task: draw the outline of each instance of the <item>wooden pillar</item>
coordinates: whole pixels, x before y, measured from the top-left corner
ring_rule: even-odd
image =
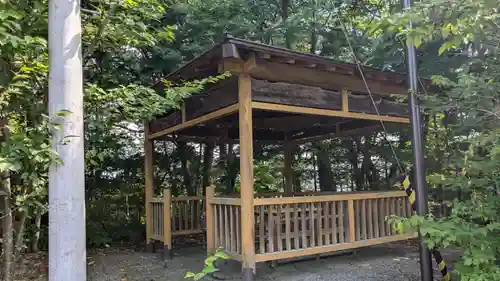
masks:
[[[154,244],[152,240],[153,223],[152,218],[151,201],[153,197],[153,158],[154,144],[152,140],[148,139],[149,131],[149,123],[145,122],[144,126],[145,138],[144,142],[145,164],[144,168],[145,182],[145,210],[146,232],[146,249],[149,251],[154,252]]]
[[[353,243],[354,241],[355,243],[355,218],[354,201],[355,200],[351,199],[349,200],[348,201],[348,218],[349,224],[348,222],[349,228],[349,242]]]
[[[349,112],[348,99],[348,90],[345,88],[344,87],[341,91],[342,109],[343,112]]]
[[[288,194],[292,193],[294,191],[293,184],[293,173],[292,162],[293,164],[292,144],[288,141],[288,137],[286,136],[285,135],[284,154],[284,179],[285,183],[284,188],[285,193]]]
[[[212,204],[210,203],[212,198],[214,197],[214,187],[212,186],[208,186],[207,188],[206,186],[205,206],[206,210],[205,214],[206,228],[206,236],[207,250],[207,254],[209,254],[214,251],[215,251],[215,239],[214,234],[215,229],[214,222],[214,209]]]
[[[164,248],[163,257],[165,262],[169,260],[170,260],[171,256],[172,242],[171,216],[171,190],[169,189],[164,189],[163,198],[163,208],[164,212],[163,216],[164,236]]]
[[[240,74],[238,80],[239,102],[239,123],[240,155],[241,207],[242,261],[243,281],[253,281],[255,274],[255,254],[254,231],[254,201],[253,178],[253,145],[252,118],[251,77],[247,74]]]

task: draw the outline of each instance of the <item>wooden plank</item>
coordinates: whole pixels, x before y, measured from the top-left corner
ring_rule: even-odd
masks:
[[[229,106],[207,114],[194,119],[190,120],[178,125],[153,133],[148,135],[148,139],[150,140],[184,129],[221,117],[237,111],[239,107],[237,103]]]
[[[317,246],[323,246],[323,218],[322,213],[323,209],[322,206],[322,202],[318,203],[316,203],[317,209],[316,207],[317,213],[317,229],[318,233]]]
[[[332,201],[342,201],[349,200],[366,199],[383,198],[396,197],[400,197],[405,195],[404,191],[387,191],[385,192],[362,192],[344,193],[333,195],[309,196],[293,197],[271,198],[258,198],[254,199],[254,205],[274,205],[285,204],[306,203],[310,203]]]
[[[151,198],[149,202],[150,203],[163,203],[163,198]]]
[[[235,221],[235,211],[234,206],[229,206],[230,223],[230,227],[231,243],[230,241],[231,248],[231,252],[237,252],[236,236]]]
[[[267,236],[268,242],[268,252],[274,252],[274,238],[275,234],[274,227],[274,218],[273,214],[274,210],[274,205],[270,205],[268,208],[268,238]]]
[[[224,218],[224,214],[223,209],[224,205],[216,205],[216,206],[218,210],[219,218],[218,216],[219,226],[219,235],[220,243],[219,247],[225,247],[226,243],[226,239],[225,241],[226,235],[225,231]]]
[[[196,214],[198,213],[195,213],[195,201],[191,200],[190,201],[186,201],[188,202],[191,209],[191,222],[190,220],[191,226],[190,224],[191,229],[196,229]]]
[[[354,202],[351,198],[351,200],[348,200],[348,214],[349,234],[349,242],[355,242],[356,238],[356,234],[354,233],[356,232],[355,225],[355,217]]]
[[[310,221],[309,224],[310,230],[309,230],[311,234],[310,237],[310,246],[308,247],[314,247],[316,246],[315,231],[315,208],[314,203],[311,203],[309,206]]]
[[[273,260],[286,259],[319,254],[363,247],[382,244],[398,241],[408,240],[415,237],[415,233],[410,235],[399,235],[374,239],[357,241],[352,243],[347,243],[337,244],[326,246],[303,249],[281,252],[262,254],[256,255],[256,262],[264,262]]]
[[[144,165],[145,185],[144,189],[145,195],[145,209],[146,231],[146,243],[150,245],[151,241],[153,232],[152,209],[151,203],[149,203],[153,198],[154,192],[153,188],[154,178],[154,161],[153,156],[154,146],[153,141],[145,137],[144,142],[144,150],[145,154]],[[149,132],[149,124],[145,121],[144,126],[145,136],[147,136]]]
[[[220,216],[220,210],[219,205],[214,205],[214,212],[215,230],[215,247],[217,248],[221,247],[222,243],[221,234],[221,222],[219,218]]]
[[[299,249],[299,205],[297,204],[293,204],[294,214],[294,222],[293,220],[294,233],[293,238],[294,236],[294,249]]]
[[[231,251],[231,235],[229,221],[229,212],[228,207],[226,204],[224,207],[223,205],[224,220],[224,224],[225,242],[225,248],[227,251]]]
[[[354,92],[367,93],[366,87],[358,76],[342,74],[337,72],[327,71],[309,68],[302,66],[281,63],[271,62],[260,59],[255,59],[249,72],[253,78],[271,81],[278,81],[304,85],[315,86],[330,90],[339,90],[343,88],[347,88]],[[370,79],[369,86],[371,94],[381,94],[385,95],[407,93],[409,89],[405,86],[401,86],[382,82]],[[237,73],[243,71],[241,63],[236,64],[224,61],[222,64],[221,70]]]
[[[339,224],[339,241],[340,243],[344,243],[346,238],[344,224],[345,219],[344,212],[344,201],[340,201],[338,202],[339,206],[338,211],[339,216],[338,214],[339,220],[338,218]]]
[[[254,108],[271,111],[275,111],[292,113],[307,114],[323,116],[338,117],[358,119],[371,120],[399,123],[409,124],[409,118],[403,117],[398,117],[382,115],[370,114],[359,113],[353,112],[344,112],[340,110],[332,110],[322,109],[310,108],[295,106],[276,104],[257,102],[253,102],[252,107]],[[171,128],[178,127],[176,126]]]
[[[217,197],[213,197],[209,200],[211,204],[226,205],[240,206],[241,204],[241,200],[238,198],[233,198]]]
[[[172,201],[184,201],[199,200],[203,200],[205,199],[201,196],[177,196],[179,197],[174,197],[173,196]]]
[[[361,211],[360,215],[362,234],[362,239],[367,239],[367,218],[366,201],[368,200],[360,200],[361,206]]]
[[[337,202],[331,202],[331,218],[330,220],[331,224],[332,240],[331,240],[333,245],[334,244],[338,243],[337,232],[338,234],[337,215]],[[339,218],[339,222],[341,219],[343,218]]]
[[[348,90],[349,89],[343,88],[341,92],[342,106],[342,111],[345,112],[349,112],[348,97],[349,99]]]
[[[290,250],[292,249],[291,244],[291,226],[290,209],[290,205],[284,205],[285,215],[285,238],[286,250]]]
[[[390,198],[386,198],[385,203],[385,215],[386,217],[390,216],[391,212],[390,211]],[[386,235],[389,236],[391,235],[391,227],[389,222],[387,221],[385,222],[386,230]]]
[[[172,220],[171,223],[172,231],[176,231],[179,230],[177,224],[177,211],[176,202],[172,202],[171,205]]]
[[[396,215],[396,198],[391,198],[388,200],[391,200],[390,207],[391,208],[390,215]],[[392,225],[390,226],[391,230],[391,235],[395,235],[396,233],[394,229],[393,230]]]
[[[259,213],[259,239],[260,253],[265,253],[265,208],[267,207],[263,206],[259,206],[261,207],[258,207]]]
[[[385,199],[383,199],[385,198],[379,199],[380,212],[379,217],[380,224],[379,227],[380,233],[380,237],[382,237],[386,236],[386,227],[385,218],[386,214],[385,203]]]
[[[240,207],[236,207],[236,216],[237,224],[236,233],[237,241],[236,239],[237,247],[237,251],[238,253],[242,253],[241,234],[242,225],[241,222]]]
[[[199,229],[189,229],[187,230],[183,230],[172,232],[172,236],[179,236],[190,235],[203,233],[203,230]]]
[[[378,238],[382,235],[380,235],[379,222],[379,199],[374,199],[373,206],[373,212],[374,234],[374,238]]]
[[[283,251],[283,244],[282,233],[283,235],[282,226],[282,222],[281,218],[282,212],[282,205],[277,205],[276,210],[276,223],[277,233],[276,237],[277,241],[277,248],[279,252]]]
[[[245,231],[242,232],[242,264],[243,270],[250,269],[255,273],[255,258],[254,227],[254,215],[253,160],[253,139],[251,89],[251,77],[247,74],[241,74],[238,78],[238,87],[239,101],[238,105],[239,119],[240,155],[240,180],[241,186],[240,190],[241,198],[241,219],[242,227]]]
[[[301,204],[301,232],[302,244],[302,248],[307,248],[308,246],[307,238],[306,235],[307,231],[306,220],[306,204]]]
[[[151,237],[152,240],[160,241],[163,242],[164,237],[161,235],[156,234],[152,234]]]
[[[355,220],[355,230],[356,228],[355,240],[362,240],[361,237],[362,233],[361,228],[361,223],[360,214],[361,210],[360,206],[361,200],[354,200],[354,204]]]
[[[182,229],[187,230],[189,229],[189,224],[188,226],[189,220],[189,207],[187,202],[189,201],[185,201],[183,204],[184,210],[184,228]]]
[[[238,103],[238,86],[237,77],[233,76],[222,80],[214,84],[210,84],[206,85],[202,92],[198,94],[194,94],[185,99],[184,98],[185,108],[186,120],[190,120],[231,105]]]
[[[164,229],[163,232],[164,240],[164,244],[169,248],[167,249],[172,249],[172,239],[171,218],[171,193],[170,189],[164,189],[163,196],[164,194],[163,201],[163,225]]]
[[[373,208],[372,206],[373,200],[377,200],[376,199],[368,199],[367,202],[367,230],[368,234],[367,239],[372,239],[374,235],[373,222]]]
[[[330,235],[333,234],[333,226],[330,226],[331,219],[333,216],[331,212],[331,205],[334,206],[335,204],[335,202],[325,202],[323,203],[324,217],[323,216],[324,224],[324,229],[326,230],[325,237],[325,242],[323,242],[327,245],[330,245]]]
[[[319,87],[279,82],[271,82],[264,80],[252,79],[252,87],[253,101],[290,105],[300,105],[305,107],[327,109],[332,109],[341,110],[341,94],[337,91],[326,90]]]

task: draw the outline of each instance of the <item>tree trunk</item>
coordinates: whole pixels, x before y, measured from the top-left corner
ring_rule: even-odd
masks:
[[[292,0],[281,0],[281,13],[282,21],[285,25],[288,18],[288,11]],[[285,31],[284,37],[285,35],[285,44],[286,48],[291,49],[291,39],[290,37],[291,35],[287,28]]]
[[[317,154],[318,166],[318,171],[319,183],[320,191],[334,191],[336,190],[334,185],[332,172],[331,167],[331,162],[328,153],[325,152],[323,146],[319,146],[320,152],[319,150]]]
[[[20,211],[19,213],[20,215],[19,219],[18,226],[15,232],[16,235],[15,240],[15,245],[14,252],[13,256],[16,261],[20,256],[20,252],[21,253],[25,245],[24,244],[24,239],[25,227],[27,215],[26,211]]]
[[[37,253],[39,250],[39,243],[41,228],[41,221],[42,215],[41,211],[36,211],[34,225],[34,232],[31,243],[31,248],[32,252]]]
[[[192,196],[196,195],[196,190],[192,185],[192,179],[190,173],[190,168],[188,165],[188,150],[187,143],[182,141],[183,142],[179,141],[178,144],[179,155],[181,163],[181,167],[183,179],[184,188],[185,188],[188,196]]]
[[[213,143],[209,143],[205,145],[205,147],[203,157],[203,169],[202,190],[204,196],[205,194],[205,188],[211,185],[211,179],[210,174],[213,162],[213,152],[215,147]]]
[[[0,181],[1,189],[5,194],[3,197],[3,217],[2,221],[3,255],[2,280],[7,281],[12,281],[13,252],[13,248],[14,244],[13,237],[13,222],[10,197],[11,196],[10,177],[9,173],[5,172],[0,174]]]

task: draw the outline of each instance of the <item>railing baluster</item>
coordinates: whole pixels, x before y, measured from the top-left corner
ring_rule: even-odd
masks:
[[[187,201],[185,201],[183,202],[184,208],[184,226],[183,230],[188,230],[189,228],[188,224],[189,222],[189,214]]]
[[[367,219],[366,202],[368,200],[364,199],[362,200],[361,201],[361,214],[360,214],[362,233],[362,239],[365,240],[367,239]]]
[[[339,241],[340,243],[344,243],[346,239],[345,232],[344,223],[345,219],[344,210],[344,201],[339,201],[338,211],[339,233]]]
[[[367,227],[368,235],[367,239],[372,239],[374,234],[373,225],[373,210],[372,203],[374,199],[368,199],[367,202],[367,223]]]
[[[230,224],[231,247],[231,252],[237,252],[236,238],[235,223],[235,210],[234,206],[229,206]]]
[[[284,205],[285,213],[285,238],[286,250],[291,250],[291,246],[290,223],[290,205],[286,204],[288,205]]]
[[[309,222],[310,230],[310,247],[314,247],[316,246],[315,239],[315,214],[314,216],[315,208],[314,203],[311,203],[310,206],[310,224]]]
[[[274,243],[273,239],[274,235],[274,225],[273,212],[274,206],[269,204],[268,211],[268,252],[274,252]]]
[[[283,247],[282,234],[283,234],[282,229],[282,222],[281,218],[282,214],[282,205],[277,205],[277,213],[276,217],[277,221],[277,241],[278,251],[283,251]]]
[[[349,242],[355,242],[356,240],[355,213],[354,202],[351,198],[349,201],[348,199],[348,212],[349,220],[348,218],[349,226]]]
[[[380,237],[379,220],[379,211],[378,213],[379,205],[379,199],[374,199],[373,209],[374,223],[374,234],[375,238],[379,238]]]
[[[176,221],[177,209],[176,210],[177,202],[175,201],[173,201],[171,207],[171,218],[172,232],[174,232],[178,230]]]
[[[242,225],[241,225],[240,206],[237,206],[236,211],[236,219],[237,223],[236,232],[237,242],[236,240],[237,246],[237,253],[240,254],[242,253],[241,244],[241,231]]]
[[[259,209],[259,239],[260,253],[263,254],[265,253],[265,206],[262,206],[258,207]]]
[[[390,198],[386,198],[385,201],[385,217],[389,216],[390,214]],[[391,227],[389,222],[384,218],[385,222],[385,226],[386,230],[385,229],[386,235],[387,236],[391,236]]]
[[[224,205],[224,224],[225,242],[225,249],[227,249],[229,251],[231,249],[230,231],[229,218],[228,205]]]
[[[334,233],[332,232],[333,226],[330,226],[331,219],[329,218],[332,216],[330,206],[331,205],[330,202],[323,202],[324,218],[323,216],[324,221],[325,237],[325,243],[326,245],[330,245],[330,234]],[[331,202],[332,204],[335,202]]]
[[[322,203],[320,202],[318,203],[317,204],[317,223],[318,235],[317,246],[323,246],[323,227],[322,222],[323,218],[322,213]]]
[[[301,231],[302,243],[302,247],[303,249],[308,247],[307,236],[306,237],[307,232],[306,219],[306,204],[304,203],[302,204],[301,205]]]
[[[360,218],[361,206],[360,208],[361,203],[361,199],[354,201],[355,216],[355,220],[356,232],[355,241],[361,240],[361,222]]]
[[[196,216],[195,209],[195,202],[194,200],[190,200],[188,201],[191,208],[191,228],[192,230],[196,229],[195,226],[196,226],[195,221],[195,214]]]
[[[293,204],[294,212],[294,222],[293,220],[294,233],[293,238],[294,236],[294,247],[295,249],[299,249],[299,209],[299,204]]]
[[[331,220],[330,218],[331,224],[332,240],[332,244],[334,244],[338,243],[337,234],[338,229],[337,224],[337,203],[338,202],[335,201],[331,202]]]

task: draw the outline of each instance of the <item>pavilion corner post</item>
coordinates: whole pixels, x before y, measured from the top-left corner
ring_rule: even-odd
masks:
[[[416,196],[417,210],[417,215],[426,215],[428,212],[428,192],[426,184],[424,162],[424,148],[422,127],[421,118],[421,112],[418,100],[418,78],[417,73],[416,50],[415,45],[412,43],[407,46],[407,57],[409,89],[409,93],[408,97],[409,101],[410,120],[412,131],[413,170]],[[433,281],[433,275],[431,251],[427,248],[422,239],[420,239],[419,252],[420,256],[421,276],[421,281]],[[409,9],[411,6],[411,0],[403,0],[403,9]],[[409,26],[413,24],[410,21]]]
[[[145,211],[146,233],[146,250],[149,252],[155,252],[154,244],[152,240],[152,234],[153,230],[152,217],[151,203],[153,196],[153,169],[154,161],[153,157],[154,145],[154,141],[148,138],[149,132],[149,123],[145,121],[144,126],[144,153],[145,157],[144,162],[145,192]]]
[[[54,281],[65,280],[86,281],[85,201],[84,127],[83,110],[83,83],[81,29],[80,1],[70,0],[49,0],[49,11],[49,90],[48,107],[49,115],[55,118],[54,121],[62,125],[62,130],[54,132],[52,142],[52,147],[58,154],[64,164],[53,163],[50,167],[49,174],[49,280]],[[70,113],[63,116],[56,114],[63,110]]]
[[[171,259],[172,255],[171,256],[172,244],[172,239],[171,216],[171,202],[172,204],[171,189],[164,189],[163,196],[163,210],[164,212],[163,217],[164,235],[163,239],[164,245],[164,250],[163,255],[164,263]]]
[[[255,270],[256,266],[255,258],[254,223],[254,209],[253,166],[253,148],[252,115],[251,78],[249,74],[240,74],[238,78],[239,114],[239,128],[240,150],[240,176],[241,186],[240,190],[241,202],[241,217],[242,261],[243,281],[253,281],[255,277]]]

